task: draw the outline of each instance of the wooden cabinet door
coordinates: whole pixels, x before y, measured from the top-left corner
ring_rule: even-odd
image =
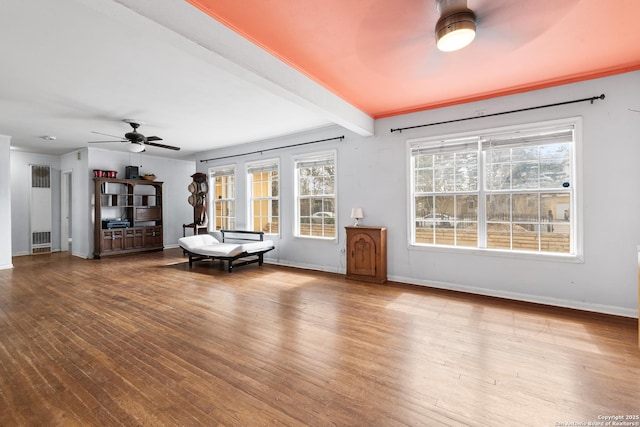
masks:
[[[127,229],[126,231],[125,229],[124,242],[124,248],[126,249],[130,249],[134,247],[134,230],[132,229]]]
[[[133,237],[134,244],[134,248],[142,248],[144,245],[144,241],[143,230],[139,228],[135,228],[137,229],[134,229],[134,239]]]
[[[124,249],[135,249],[143,247],[143,230],[139,228],[131,228],[125,230],[124,243]]]
[[[350,243],[350,258],[353,275],[354,274],[366,276],[376,276],[376,243],[368,234],[361,233],[354,235]]]
[[[123,249],[123,230],[117,229],[109,230],[104,230],[103,233],[102,244],[103,242],[102,252],[108,252],[119,251]]]
[[[162,227],[146,227],[144,233],[144,247],[149,248],[162,247],[163,237],[162,232]]]
[[[383,283],[387,281],[386,256],[386,227],[362,226],[352,226],[350,227],[345,227],[347,240],[346,245],[346,278],[350,279],[366,281],[376,283]]]
[[[162,211],[161,207],[157,206],[149,206],[145,207],[135,207],[135,222],[154,221],[160,221],[162,218]]]

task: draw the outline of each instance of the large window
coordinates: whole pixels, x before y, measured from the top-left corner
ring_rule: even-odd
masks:
[[[295,236],[329,238],[336,238],[336,155],[333,151],[302,157],[295,159],[296,196],[296,223]]]
[[[482,248],[486,249],[574,255],[578,253],[576,242],[576,178],[575,167],[576,121],[558,124],[524,128],[458,138],[414,141],[410,143],[412,223],[411,243],[415,245],[435,245]]]
[[[226,166],[224,167],[213,168],[209,170],[211,195],[211,220],[210,229],[214,230],[229,229],[235,229],[235,166]]]
[[[249,222],[250,226],[253,231],[261,231],[271,234],[279,234],[279,168],[278,161],[274,159],[269,161],[256,163],[251,163],[247,165],[247,179],[249,206]]]

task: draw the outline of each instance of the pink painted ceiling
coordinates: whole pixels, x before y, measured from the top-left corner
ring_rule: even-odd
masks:
[[[372,117],[377,118],[510,94],[640,69],[640,0],[468,0],[468,5],[477,15],[477,37],[470,46],[457,52],[443,53],[435,48],[434,29],[439,16],[433,0],[186,0],[206,13],[297,69]]]

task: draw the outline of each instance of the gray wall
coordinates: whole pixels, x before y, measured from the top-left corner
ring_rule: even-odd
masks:
[[[56,156],[37,154],[15,151],[11,151],[11,201],[12,232],[11,237],[13,255],[22,255],[29,254],[30,248],[30,198],[31,194],[30,183],[30,165],[48,165],[51,169],[52,233],[51,237],[52,243],[52,250],[60,250],[60,234],[59,230],[60,222],[60,157]]]
[[[0,269],[5,269],[12,268],[12,261],[11,257],[12,251],[12,245],[11,240],[7,237],[11,235],[11,177],[10,173],[11,169],[10,158],[10,137],[2,135],[0,135],[0,236],[3,236],[0,239]]]
[[[196,162],[198,172],[206,172],[209,166],[235,164],[237,173],[237,224],[240,229],[246,227],[246,180],[244,173],[246,162],[277,157],[281,168],[281,234],[276,240],[277,249],[267,255],[271,262],[327,271],[345,272],[345,260],[341,250],[345,245],[344,226],[351,224],[350,209],[355,206],[364,208],[363,224],[388,226],[388,270],[390,279],[405,282],[631,316],[637,316],[637,249],[640,239],[640,190],[640,169],[637,165],[640,154],[640,114],[629,110],[640,109],[640,71],[621,75],[472,103],[376,120],[376,134],[372,137],[361,137],[337,127],[274,140],[200,153],[199,160],[345,135],[345,141],[322,143],[209,162]],[[415,248],[408,245],[409,192],[408,187],[407,140],[411,139],[572,117],[583,119],[582,162],[582,183],[584,262],[570,262],[476,251],[467,252],[438,248]],[[341,231],[336,241],[320,241],[293,237],[294,185],[292,155],[338,149],[338,227]],[[389,129],[462,118],[597,96],[606,93],[606,99],[592,104],[587,102],[392,133]]]

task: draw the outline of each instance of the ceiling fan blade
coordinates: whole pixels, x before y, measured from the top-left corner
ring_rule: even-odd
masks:
[[[147,139],[145,140],[150,141],[160,141],[163,139],[157,136],[150,136],[145,138]]]
[[[113,143],[118,142],[116,143],[128,142],[124,140],[113,140],[111,141],[89,141],[89,143]]]
[[[92,133],[107,136],[115,138],[120,138],[118,139],[123,140],[121,136],[118,136],[104,133],[93,131],[90,132]]]
[[[535,2],[515,2],[511,0],[469,0],[469,7],[476,14],[479,40],[488,39],[498,42],[507,42],[514,45],[520,46],[543,34],[552,27],[564,17],[569,15],[579,0],[568,0],[560,2],[553,0],[539,0]],[[518,19],[526,15],[526,20]],[[518,24],[518,29],[513,27]]]
[[[148,138],[146,143],[145,141],[145,145],[154,146],[156,147],[168,149],[178,151],[180,150],[180,147],[178,147],[162,144],[152,142],[148,142]]]

